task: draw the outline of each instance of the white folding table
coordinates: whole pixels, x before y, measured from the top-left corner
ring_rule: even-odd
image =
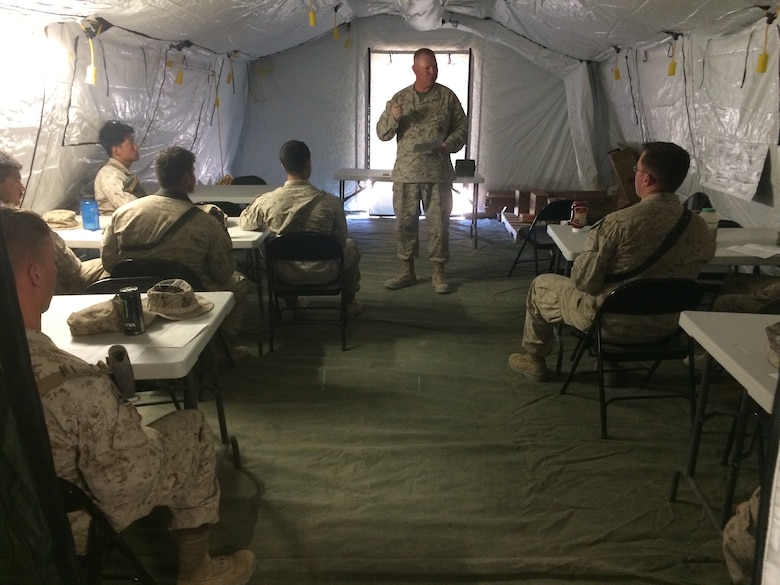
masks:
[[[234,305],[233,293],[224,291],[212,292],[196,293],[215,304],[212,310],[193,318],[180,321],[170,320],[158,317],[153,320],[143,334],[131,336],[118,332],[108,332],[82,336],[72,336],[66,319],[74,312],[100,302],[111,299],[115,295],[54,295],[49,308],[42,316],[42,332],[49,336],[56,346],[90,363],[105,361],[110,347],[114,345],[124,345],[131,362],[134,376],[137,380],[162,380],[185,379],[184,408],[198,408],[198,386],[194,376],[193,369],[200,355],[207,346]],[[240,463],[237,440],[229,436],[224,418],[220,417],[220,435],[223,444],[232,446],[234,461],[238,467]],[[219,379],[215,359],[212,353],[213,380],[215,396],[220,394]]]
[[[755,403],[766,412],[771,413],[777,381],[778,369],[769,362],[765,327],[780,321],[779,315],[694,311],[683,311],[680,315],[680,327],[701,345],[708,355],[700,387],[688,460],[687,464],[674,470],[669,497],[670,501],[675,501],[680,478],[685,478],[705,511],[717,529],[721,530],[731,515],[734,494],[750,412]],[[735,413],[736,418],[735,437],[723,505],[719,517],[696,482],[695,475],[703,424],[707,418],[707,405],[711,367],[714,359],[744,388],[739,407]]]
[[[362,189],[359,184],[363,182],[393,182],[392,169],[373,169],[341,168],[334,174],[334,179],[339,181],[339,196],[343,205],[347,200],[359,193]],[[472,214],[470,226],[470,236],[474,241],[475,249],[478,243],[477,222],[479,184],[485,183],[485,178],[476,172],[472,177],[458,176],[452,184],[471,185],[472,189]],[[346,195],[346,184],[349,180],[358,184],[355,191],[351,195]]]
[[[780,265],[780,248],[777,244],[777,231],[773,228],[722,228],[717,231],[715,255],[707,264],[716,266],[761,265]],[[557,247],[564,259],[569,263],[573,262],[582,251],[584,247],[589,227],[581,231],[573,231],[570,225],[558,224],[548,224],[547,232]],[[731,249],[736,246],[747,246],[758,245],[769,251],[776,250],[774,255],[767,257],[763,254],[758,254],[758,250],[752,252],[748,249],[742,252]]]
[[[251,204],[257,196],[270,192],[278,188],[278,185],[203,185],[197,184],[190,196],[192,202],[207,201],[222,201],[239,204]]]
[[[238,228],[238,218],[228,216],[228,232],[234,250],[245,250],[249,266],[249,270],[258,290],[258,303],[261,321],[264,314],[264,309],[262,275],[262,263],[260,249],[266,238],[270,235],[270,231],[248,231]],[[92,231],[81,228],[55,230],[69,248],[100,249],[102,242],[103,230]],[[262,333],[258,330],[258,347],[259,355],[262,355]],[[110,221],[110,216],[101,216],[101,226],[105,227]]]

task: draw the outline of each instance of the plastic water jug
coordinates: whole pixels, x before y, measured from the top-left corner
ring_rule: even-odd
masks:
[[[98,206],[96,200],[92,197],[85,197],[81,199],[80,210],[83,227],[88,230],[95,231],[100,230]]]

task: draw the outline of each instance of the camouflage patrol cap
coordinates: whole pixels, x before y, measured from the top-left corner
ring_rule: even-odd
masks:
[[[78,227],[79,225],[75,212],[71,210],[61,209],[55,209],[44,213],[41,217],[52,229],[69,229]]]
[[[117,295],[113,299],[97,303],[73,313],[68,317],[67,322],[73,336],[87,335],[105,332],[118,332],[123,331],[123,325],[121,301]],[[155,318],[156,314],[143,310],[144,325],[149,325]]]
[[[184,279],[168,279],[157,283],[147,291],[147,298],[142,301],[143,310],[173,320],[182,320],[195,317],[211,310],[214,306],[212,302],[194,293],[192,286]]]

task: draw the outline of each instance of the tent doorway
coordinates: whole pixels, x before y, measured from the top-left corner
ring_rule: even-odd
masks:
[[[386,106],[387,101],[398,91],[414,82],[414,75],[412,71],[414,51],[390,51],[369,49],[369,89],[368,110],[366,118],[368,127],[367,138],[367,158],[368,168],[377,169],[393,169],[396,153],[396,140],[383,142],[376,136],[376,124]],[[456,94],[468,117],[470,114],[470,86],[471,54],[469,50],[450,51],[435,49],[439,71],[437,82],[449,88]],[[371,215],[392,215],[392,183],[375,183],[373,187],[365,191],[361,196]],[[471,211],[470,190],[459,190],[453,189],[453,215],[460,216]],[[451,154],[451,160],[464,157],[462,152],[457,154]]]

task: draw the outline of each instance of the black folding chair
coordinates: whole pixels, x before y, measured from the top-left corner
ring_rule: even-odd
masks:
[[[340,302],[337,307],[327,306],[310,307],[306,310],[338,310],[341,335],[342,351],[346,351],[346,332],[347,320],[346,299],[344,293],[344,253],[341,244],[329,235],[313,232],[298,232],[278,235],[267,239],[265,243],[265,252],[267,267],[269,306],[269,350],[274,352],[274,331],[281,319],[282,309],[280,299],[305,296],[340,296]],[[332,261],[337,267],[332,278],[321,282],[303,284],[294,282],[285,281],[279,273],[279,264],[298,261]]]
[[[535,273],[539,275],[539,250],[547,250],[552,253],[555,249],[555,244],[547,233],[546,228],[548,223],[559,223],[570,218],[572,199],[552,201],[537,214],[530,226],[520,228],[517,232],[518,239],[522,238],[522,244],[516,256],[508,274],[510,278],[517,264],[530,260],[521,260],[522,254],[527,244],[532,244],[534,251],[534,260]],[[552,258],[550,264],[552,269]]]
[[[148,572],[119,532],[115,530],[108,519],[92,498],[79,487],[69,481],[62,478],[57,478],[60,492],[66,512],[70,513],[79,511],[88,514],[90,520],[86,553],[80,557],[83,572],[88,585],[100,585],[105,578],[111,580],[118,579],[139,582],[145,585],[156,585],[156,581]],[[132,574],[103,574],[104,566],[107,559],[114,550],[118,551],[127,562],[132,570]]]
[[[695,413],[695,376],[693,352],[693,341],[679,329],[659,340],[648,342],[643,342],[604,340],[604,322],[606,317],[623,316],[658,316],[676,314],[684,310],[696,309],[703,293],[700,284],[692,279],[661,279],[640,279],[624,283],[611,292],[597,311],[594,321],[590,329],[576,332],[580,339],[573,353],[571,369],[559,393],[565,393],[586,350],[596,354],[599,391],[599,401],[602,438],[607,438],[607,407],[610,403],[621,400],[672,398],[685,398],[691,403],[691,418]],[[611,363],[653,361],[652,367],[641,366],[629,369],[648,371],[638,388],[644,388],[662,360],[681,360],[688,357],[688,392],[683,394],[672,390],[660,390],[650,394],[614,396],[607,401],[604,382],[605,362]]]
[[[118,293],[120,289],[131,286],[137,286],[140,292],[145,292],[162,279],[154,276],[143,276],[139,277],[106,277],[91,284],[84,290],[82,294],[109,294]]]
[[[235,177],[231,183],[233,185],[267,185],[266,181],[262,178],[256,175],[244,175]]]

